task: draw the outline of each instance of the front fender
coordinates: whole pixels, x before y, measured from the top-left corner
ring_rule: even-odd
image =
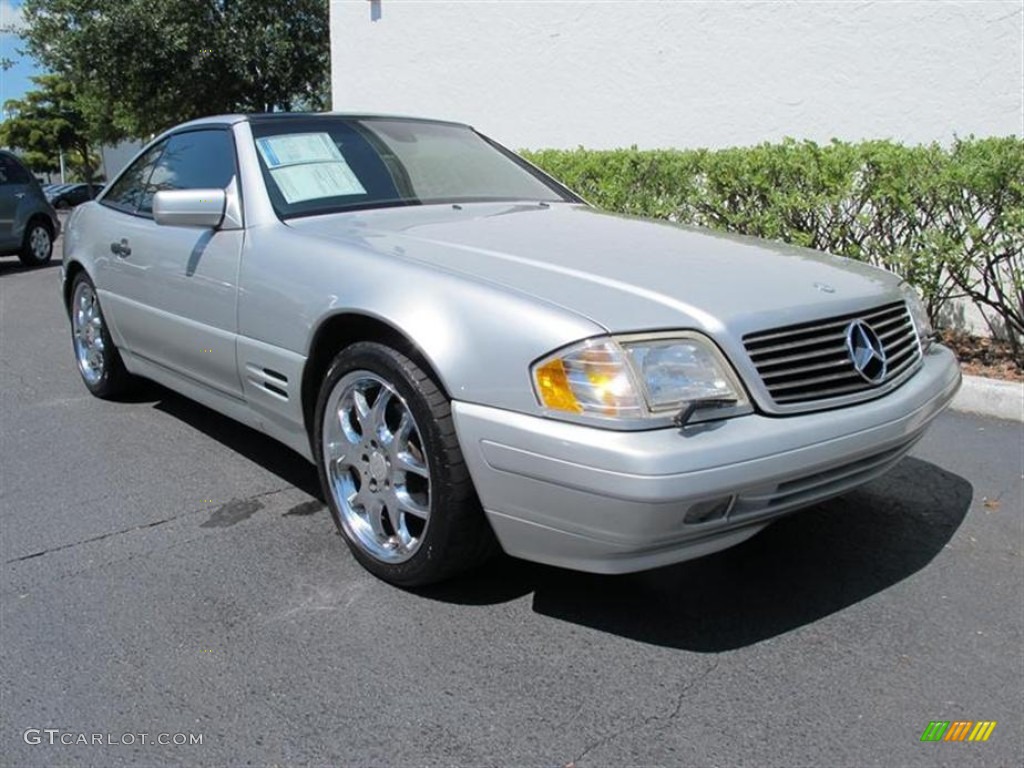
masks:
[[[280,348],[307,359],[316,330],[333,316],[346,312],[371,317],[398,330],[420,350],[452,398],[521,412],[538,413],[528,367],[534,360],[573,341],[602,333],[604,329],[571,311],[475,278],[470,278],[396,256],[301,235],[283,225],[255,228],[247,236],[240,277],[239,338]]]

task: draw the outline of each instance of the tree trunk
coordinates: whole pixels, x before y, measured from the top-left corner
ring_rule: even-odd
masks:
[[[91,148],[88,143],[78,144],[76,148],[82,160],[82,171],[85,183],[89,186],[91,196],[94,177],[94,170],[92,166]]]

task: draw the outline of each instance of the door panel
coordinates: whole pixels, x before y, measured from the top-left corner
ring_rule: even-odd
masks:
[[[216,231],[212,229],[159,225],[151,217],[153,195],[160,190],[228,187],[235,175],[234,148],[227,130],[212,129],[177,133],[138,161],[139,169],[118,180],[100,205],[104,222],[91,230],[106,233],[110,242],[95,244],[103,263],[101,299],[110,305],[114,324],[129,352],[229,395],[241,398],[242,388],[236,361],[237,307],[237,280],[244,233],[240,230]]]
[[[216,232],[183,227],[161,226],[149,219],[137,219],[143,224],[128,237],[131,254],[119,259],[145,274],[144,292],[138,305],[125,307],[131,318],[131,345],[134,352],[151,360],[228,393],[241,396],[241,384],[237,370],[235,346],[236,333],[237,277],[243,235],[241,231]]]
[[[14,225],[19,199],[17,195],[23,192],[23,185],[6,184],[0,186],[0,251],[8,251],[17,249],[20,245],[19,239],[14,231]]]
[[[137,243],[143,247],[151,221],[105,207],[97,207],[87,211],[79,228],[97,235],[89,245],[94,260],[94,277],[107,320],[116,332],[114,338],[117,343],[132,352],[142,351],[140,316],[148,299],[151,265],[146,259],[118,256],[112,252],[111,246],[122,242]]]
[[[14,231],[19,205],[23,197],[31,191],[31,177],[13,158],[5,153],[0,153],[0,252],[17,250],[21,245],[21,237]]]
[[[113,183],[99,205],[84,209],[78,213],[76,230],[82,234],[82,248],[90,253],[93,264],[93,276],[115,343],[131,352],[138,350],[138,329],[147,291],[147,267],[143,261],[123,257],[112,252],[112,245],[139,239],[147,232],[147,219],[136,215],[151,174],[168,142],[162,141],[149,148],[130,164]]]

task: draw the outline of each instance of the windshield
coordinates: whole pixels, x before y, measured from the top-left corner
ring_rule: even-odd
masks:
[[[509,152],[466,126],[406,119],[320,117],[316,118],[253,121],[252,129],[260,162],[272,203],[281,218],[387,206],[494,201],[578,202],[578,198]]]

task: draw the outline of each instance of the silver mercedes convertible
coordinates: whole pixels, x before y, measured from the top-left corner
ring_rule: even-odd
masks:
[[[899,462],[960,386],[959,367],[950,351],[935,342],[915,291],[887,272],[811,250],[601,212],[519,157],[464,124],[383,116],[330,114],[213,117],[181,125],[152,141],[97,199],[76,209],[67,225],[61,274],[78,368],[86,387],[98,397],[117,397],[138,376],[149,378],[271,436],[316,464],[333,518],[356,558],[379,578],[408,587],[434,582],[478,564],[499,547],[512,556],[591,572],[620,573],[663,566],[738,544],[781,516],[865,484]]]

